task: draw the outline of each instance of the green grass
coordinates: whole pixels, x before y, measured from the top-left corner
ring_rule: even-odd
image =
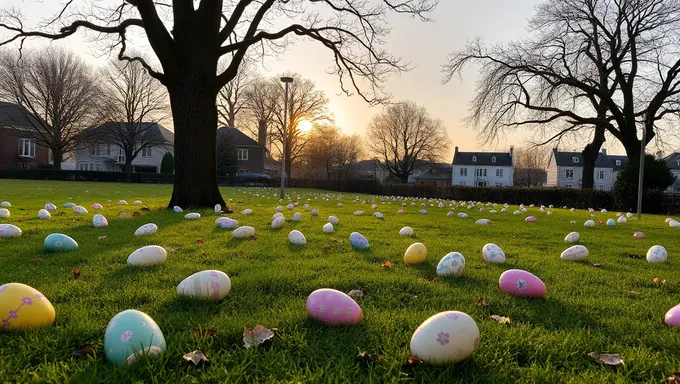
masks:
[[[376,200],[385,216],[384,222],[371,217],[369,205],[353,203],[350,194],[343,197],[344,208],[337,208],[337,200],[314,200],[321,191],[295,190],[289,193],[320,209],[318,218],[305,213],[300,223],[287,222],[283,229],[271,230],[270,223],[277,201],[274,190],[223,188],[225,200],[233,199],[235,212],[252,207],[253,216],[230,215],[242,224],[256,228],[257,240],[232,241],[230,231],[216,228],[212,210],[199,211],[204,217],[193,222],[165,209],[171,186],[0,180],[0,200],[10,200],[12,216],[5,221],[22,227],[23,235],[16,239],[0,239],[0,283],[23,282],[43,292],[54,305],[58,317],[52,326],[32,331],[0,332],[0,382],[109,382],[208,383],[329,382],[336,383],[385,382],[592,383],[635,382],[658,383],[680,368],[680,332],[663,324],[664,313],[680,301],[680,264],[677,228],[668,228],[661,216],[649,216],[613,227],[584,228],[581,223],[590,218],[588,211],[554,210],[552,217],[530,208],[538,223],[523,223],[524,216],[507,213],[490,214],[465,209],[470,218],[446,217],[447,210],[428,206],[429,215],[417,214],[418,207],[408,206],[405,215],[396,215],[400,203],[381,204],[378,197],[363,197]],[[443,367],[401,367],[409,355],[409,339],[418,325],[432,315],[449,309],[469,313],[480,327],[481,339],[478,350],[466,361]],[[124,309],[139,309],[154,318],[164,333],[168,347],[163,357],[145,360],[132,367],[119,367],[106,362],[102,339],[109,319]],[[357,300],[363,310],[364,320],[357,327],[327,327],[306,318],[305,301],[309,292],[325,287],[346,291],[361,289],[366,297]],[[178,297],[175,286],[193,272],[216,268],[231,276],[232,293],[222,302],[198,302]],[[545,299],[527,299],[508,296],[498,291],[498,275],[510,268],[526,269],[544,280],[549,290]],[[127,256],[137,248],[154,243],[169,249],[168,261],[162,266],[144,269],[126,267]],[[468,261],[463,276],[431,282],[422,279],[433,273],[440,258],[450,251],[460,251]],[[560,261],[564,235],[573,230],[581,232],[581,243],[591,251],[587,262]],[[43,238],[54,231],[68,234],[81,244],[78,252],[51,255],[43,250]],[[91,226],[92,211],[82,217],[62,207],[69,200],[88,208],[97,201],[104,205],[110,228],[96,229]],[[278,330],[272,342],[253,349],[243,349],[242,332],[258,324]],[[402,260],[404,249],[417,240],[428,247],[428,260],[420,266],[406,266]],[[488,265],[481,258],[481,247],[488,242],[498,243],[508,256],[505,265]],[[622,354],[626,365],[614,368],[596,365],[586,354],[593,352]],[[648,264],[643,256],[654,243],[667,247],[670,261],[663,264]],[[354,252],[346,240],[352,231],[362,232],[371,242],[370,251]],[[213,364],[200,367],[190,366],[181,356],[196,349],[203,351]],[[37,211],[48,202],[54,202],[62,213],[47,221],[37,220]],[[382,355],[383,363],[367,366],[354,362],[358,351]],[[158,223],[159,233],[148,237],[133,237],[134,229],[148,222]],[[308,238],[306,247],[289,246],[287,233],[298,228]],[[341,219],[335,233],[327,236],[320,230],[329,214]],[[79,360],[71,352],[84,344],[93,344],[97,353]],[[402,238],[397,233],[405,224],[415,228],[416,238]],[[490,313],[510,317],[512,324],[499,324],[487,318]],[[195,336],[193,329],[216,329],[214,337]],[[489,226],[474,225],[475,220],[484,217],[493,220]],[[140,213],[126,220],[118,217],[121,211]],[[473,304],[482,295],[490,305],[486,308]],[[648,238],[635,240],[631,234],[640,229]],[[651,282],[654,277],[668,280],[666,287]],[[597,214],[596,221],[614,217],[614,213]],[[137,198],[151,211],[131,204]],[[359,208],[367,214],[358,218],[351,214]],[[407,302],[401,300],[406,293],[418,296]],[[74,280],[72,269],[79,269],[83,276]],[[392,261],[393,269],[380,267],[384,261]],[[122,207],[115,203],[124,198],[130,205]]]

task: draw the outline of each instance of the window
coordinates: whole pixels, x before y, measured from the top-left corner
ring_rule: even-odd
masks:
[[[497,168],[496,171],[496,177],[503,177],[503,169],[501,168]]]
[[[486,177],[487,175],[487,170],[485,167],[484,169],[480,168],[478,169],[476,169],[476,176],[479,177]]]
[[[604,189],[604,184],[599,184],[598,187],[599,190],[604,190],[605,188]]]
[[[248,160],[248,149],[238,149],[238,160]]]
[[[565,187],[566,188],[570,189],[574,187],[573,186],[572,184],[566,184]]]
[[[575,156],[573,157],[572,158],[573,163],[578,164],[579,162],[579,158]]]
[[[501,183],[496,183],[496,185],[495,183],[496,187],[501,187],[504,185]]]
[[[567,168],[565,177],[568,179],[573,179],[574,177],[574,171],[570,169],[568,169]]]
[[[106,155],[110,157],[112,152],[111,151],[111,145],[107,145],[106,148]]]
[[[605,172],[604,170],[600,170],[599,172],[598,170],[598,179],[603,180],[604,180],[605,176]]]
[[[36,157],[35,156],[35,141],[30,139],[22,138],[19,141],[18,155],[21,157],[32,158]]]
[[[461,181],[459,185],[464,186],[466,186],[466,182],[464,181],[462,181],[462,183]]]
[[[487,185],[486,181],[479,181],[475,184],[479,187],[486,187]]]
[[[117,161],[119,163],[125,163],[125,156],[123,148],[119,148],[118,150]]]
[[[88,163],[80,163],[78,167],[78,169],[83,171],[87,171],[91,170],[90,164]]]
[[[494,155],[491,160],[492,160],[492,163],[496,163],[496,158]]]
[[[473,156],[472,159],[473,162],[476,162],[477,161],[477,157],[475,156]]]
[[[99,156],[101,155],[100,146],[96,144],[94,144],[89,147],[89,155],[94,156]]]
[[[237,173],[241,175],[242,175],[248,172],[248,170],[244,169],[239,169]],[[246,151],[247,153],[247,150]]]
[[[616,160],[616,166],[621,166],[621,160]]]
[[[141,152],[143,158],[144,157],[151,157],[152,155],[152,148],[147,146],[148,147],[144,147]]]
[[[102,171],[103,169],[103,165],[101,164],[95,164],[95,170],[98,171]]]
[[[460,168],[460,176],[467,176],[467,168]]]

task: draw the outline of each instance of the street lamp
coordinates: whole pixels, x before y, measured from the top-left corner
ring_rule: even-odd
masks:
[[[282,144],[282,165],[280,193],[280,199],[283,199],[285,194],[285,181],[286,163],[285,165],[286,157],[286,142],[287,138],[288,108],[288,102],[289,84],[295,80],[291,77],[281,77],[279,80],[285,84],[284,113],[283,127]]]
[[[643,124],[641,144],[640,154],[639,175],[638,190],[637,213],[637,217],[639,221],[641,217],[642,200],[643,194],[643,187],[644,165],[645,158],[646,136],[646,123],[647,117],[646,112],[643,117]]]

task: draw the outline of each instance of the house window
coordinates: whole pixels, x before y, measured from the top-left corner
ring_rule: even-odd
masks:
[[[248,149],[238,149],[238,160],[248,160]]]
[[[574,177],[574,171],[570,169],[568,169],[567,168],[565,177],[568,179],[573,179]]]
[[[100,146],[96,144],[94,144],[90,146],[89,151],[89,155],[94,156],[99,156],[101,155]]]
[[[494,155],[492,158],[492,163],[496,163],[496,158]]]
[[[472,159],[473,162],[476,162],[477,161],[477,157],[475,156],[473,156]]]
[[[501,183],[496,183],[496,187],[501,187],[504,185]]]
[[[501,168],[497,168],[496,171],[496,177],[503,177],[503,169]]]
[[[621,166],[621,160],[616,160],[616,166]],[[680,164],[680,161],[679,162]]]
[[[605,188],[604,189],[604,184],[599,184],[598,187],[599,190],[604,190]]]
[[[95,164],[95,170],[98,171],[102,171],[103,169],[103,165],[101,164]]]
[[[54,157],[51,149],[48,149],[48,164],[53,164],[54,162]]]
[[[119,148],[117,158],[117,162],[120,163],[125,163],[125,156],[123,148]]]
[[[483,169],[479,168],[481,169],[476,169],[476,176],[479,177],[486,177],[487,175],[487,169],[485,168]]]
[[[570,189],[574,187],[573,186],[572,184],[566,184],[565,187],[566,188]]]
[[[142,157],[151,157],[152,155],[152,148],[147,146],[148,147],[144,147],[141,152],[142,153]]]
[[[460,176],[467,176],[467,168],[460,168]]]
[[[111,145],[107,145],[106,148],[106,154],[109,158],[111,155]]]
[[[87,171],[92,170],[91,164],[87,163],[80,163],[78,169],[83,171]]]
[[[21,157],[31,158],[35,158],[35,144],[36,146],[35,140],[23,138],[22,137],[19,141],[18,155]]]
[[[486,181],[479,181],[475,184],[479,187],[486,187],[487,185]]]
[[[598,170],[598,179],[603,180],[604,180],[605,176],[605,172],[604,170],[600,170],[599,172]]]
[[[573,163],[578,164],[579,162],[579,158],[577,157],[572,157],[572,159]]]

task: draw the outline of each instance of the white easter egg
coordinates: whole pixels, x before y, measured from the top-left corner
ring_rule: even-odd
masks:
[[[216,204],[214,207],[214,212],[217,214],[221,213],[222,209],[221,205],[220,204]]]
[[[38,218],[45,220],[46,219],[50,219],[51,217],[51,215],[48,210],[44,209],[40,209],[38,213]]]
[[[482,250],[482,254],[485,261],[491,263],[495,263],[500,264],[505,262],[506,258],[503,250],[497,245],[493,243],[488,243],[483,246]]]
[[[184,217],[185,219],[190,220],[196,220],[200,218],[202,216],[198,213],[194,212],[190,213],[187,213]]]
[[[626,217],[628,218],[632,218],[634,216],[633,213],[629,212],[627,214],[626,212]]]
[[[179,295],[188,296],[197,299],[216,300],[220,300],[226,297],[229,293],[231,289],[231,282],[229,277],[223,272],[215,270],[208,270],[195,273],[183,280],[177,287],[177,291]]]
[[[436,268],[436,274],[439,276],[447,276],[452,275],[456,277],[462,275],[465,267],[465,260],[462,254],[455,252],[451,252],[446,255],[441,259]]]
[[[587,220],[584,224],[585,227],[589,227],[591,228],[595,226],[595,224],[594,220]]]
[[[251,215],[253,213],[252,209],[246,209],[242,211],[241,214],[246,215]]]
[[[9,210],[5,208],[0,208],[0,218],[9,218],[10,216],[11,215]]]
[[[155,233],[159,230],[158,229],[157,225],[153,223],[148,223],[141,226],[135,231],[134,235],[137,236],[141,236],[150,235]]]
[[[490,220],[486,219],[480,219],[476,221],[476,224],[481,225],[486,225],[490,224]]]
[[[139,200],[136,200],[132,203],[135,205],[140,205],[143,203]]]
[[[291,221],[296,222],[297,222],[301,221],[302,217],[302,213],[298,212],[297,212],[292,216]]]
[[[7,201],[2,201],[4,202],[0,203],[0,206],[5,207],[11,207],[11,203]]]
[[[183,211],[183,209],[182,208],[178,206],[174,206],[173,209],[174,212],[178,213],[182,213]]]
[[[580,238],[580,234],[577,232],[571,232],[565,237],[564,241],[567,243],[574,243],[578,242]]]
[[[374,216],[379,219],[384,219],[384,215],[380,212],[376,212],[378,211],[374,212]]]
[[[232,233],[232,237],[235,239],[245,239],[255,235],[255,230],[253,227],[247,226],[243,226],[236,228]]]
[[[355,211],[354,210],[353,215],[358,216],[363,215],[363,211]]]
[[[51,203],[47,203],[44,208],[45,210],[49,211],[53,211],[57,210],[57,208],[55,204]]]
[[[108,222],[106,218],[103,215],[99,214],[95,214],[92,221],[93,223],[93,227],[96,228],[103,228],[108,227]]]
[[[306,239],[304,235],[299,231],[298,230],[294,230],[289,233],[288,237],[291,244],[296,245],[305,245],[306,243]]]
[[[588,251],[586,247],[582,245],[575,245],[570,247],[563,251],[560,257],[564,260],[571,261],[578,261],[585,260],[588,256]]]
[[[646,258],[649,263],[656,263],[663,262],[667,261],[668,255],[667,250],[663,246],[659,245],[654,245],[647,251]]]
[[[86,214],[88,213],[87,209],[81,206],[77,206],[73,208],[74,212],[78,214]]]
[[[468,216],[467,214],[463,212],[459,212],[457,215],[458,218],[467,218]]]
[[[338,225],[339,221],[337,217],[333,216],[329,216],[328,218],[328,222],[334,225]]]
[[[274,218],[271,224],[271,228],[273,229],[277,229],[282,228],[285,224],[286,221],[284,217],[283,216],[279,216],[279,217]]]
[[[167,260],[167,251],[162,247],[155,245],[150,245],[138,249],[129,255],[127,262],[128,265],[139,266],[148,266],[159,265],[163,263]]]
[[[411,354],[419,358],[428,364],[439,365],[460,361],[470,356],[478,346],[480,334],[476,323],[468,314],[458,311],[446,311],[437,314],[429,318],[418,327],[412,336],[410,343]]]
[[[618,216],[617,222],[622,224],[627,222],[627,221],[626,217],[622,216],[620,216],[619,218]]]
[[[325,223],[322,229],[324,233],[332,233],[334,230],[333,224],[331,223]]]
[[[121,205],[127,205],[128,203],[124,200],[120,200],[118,204]]]
[[[278,217],[284,217],[284,215],[282,213],[278,212],[276,213],[272,216],[272,220],[276,219]]]
[[[21,229],[18,227],[14,225],[8,224],[0,224],[0,238],[9,238],[20,237],[22,233]]]
[[[232,229],[238,227],[238,221],[230,218],[228,217],[220,217],[215,220],[215,224],[220,227],[226,229]]]
[[[405,226],[407,227],[403,227],[399,232],[400,235],[403,236],[412,236],[414,235],[414,231],[411,227]]]

